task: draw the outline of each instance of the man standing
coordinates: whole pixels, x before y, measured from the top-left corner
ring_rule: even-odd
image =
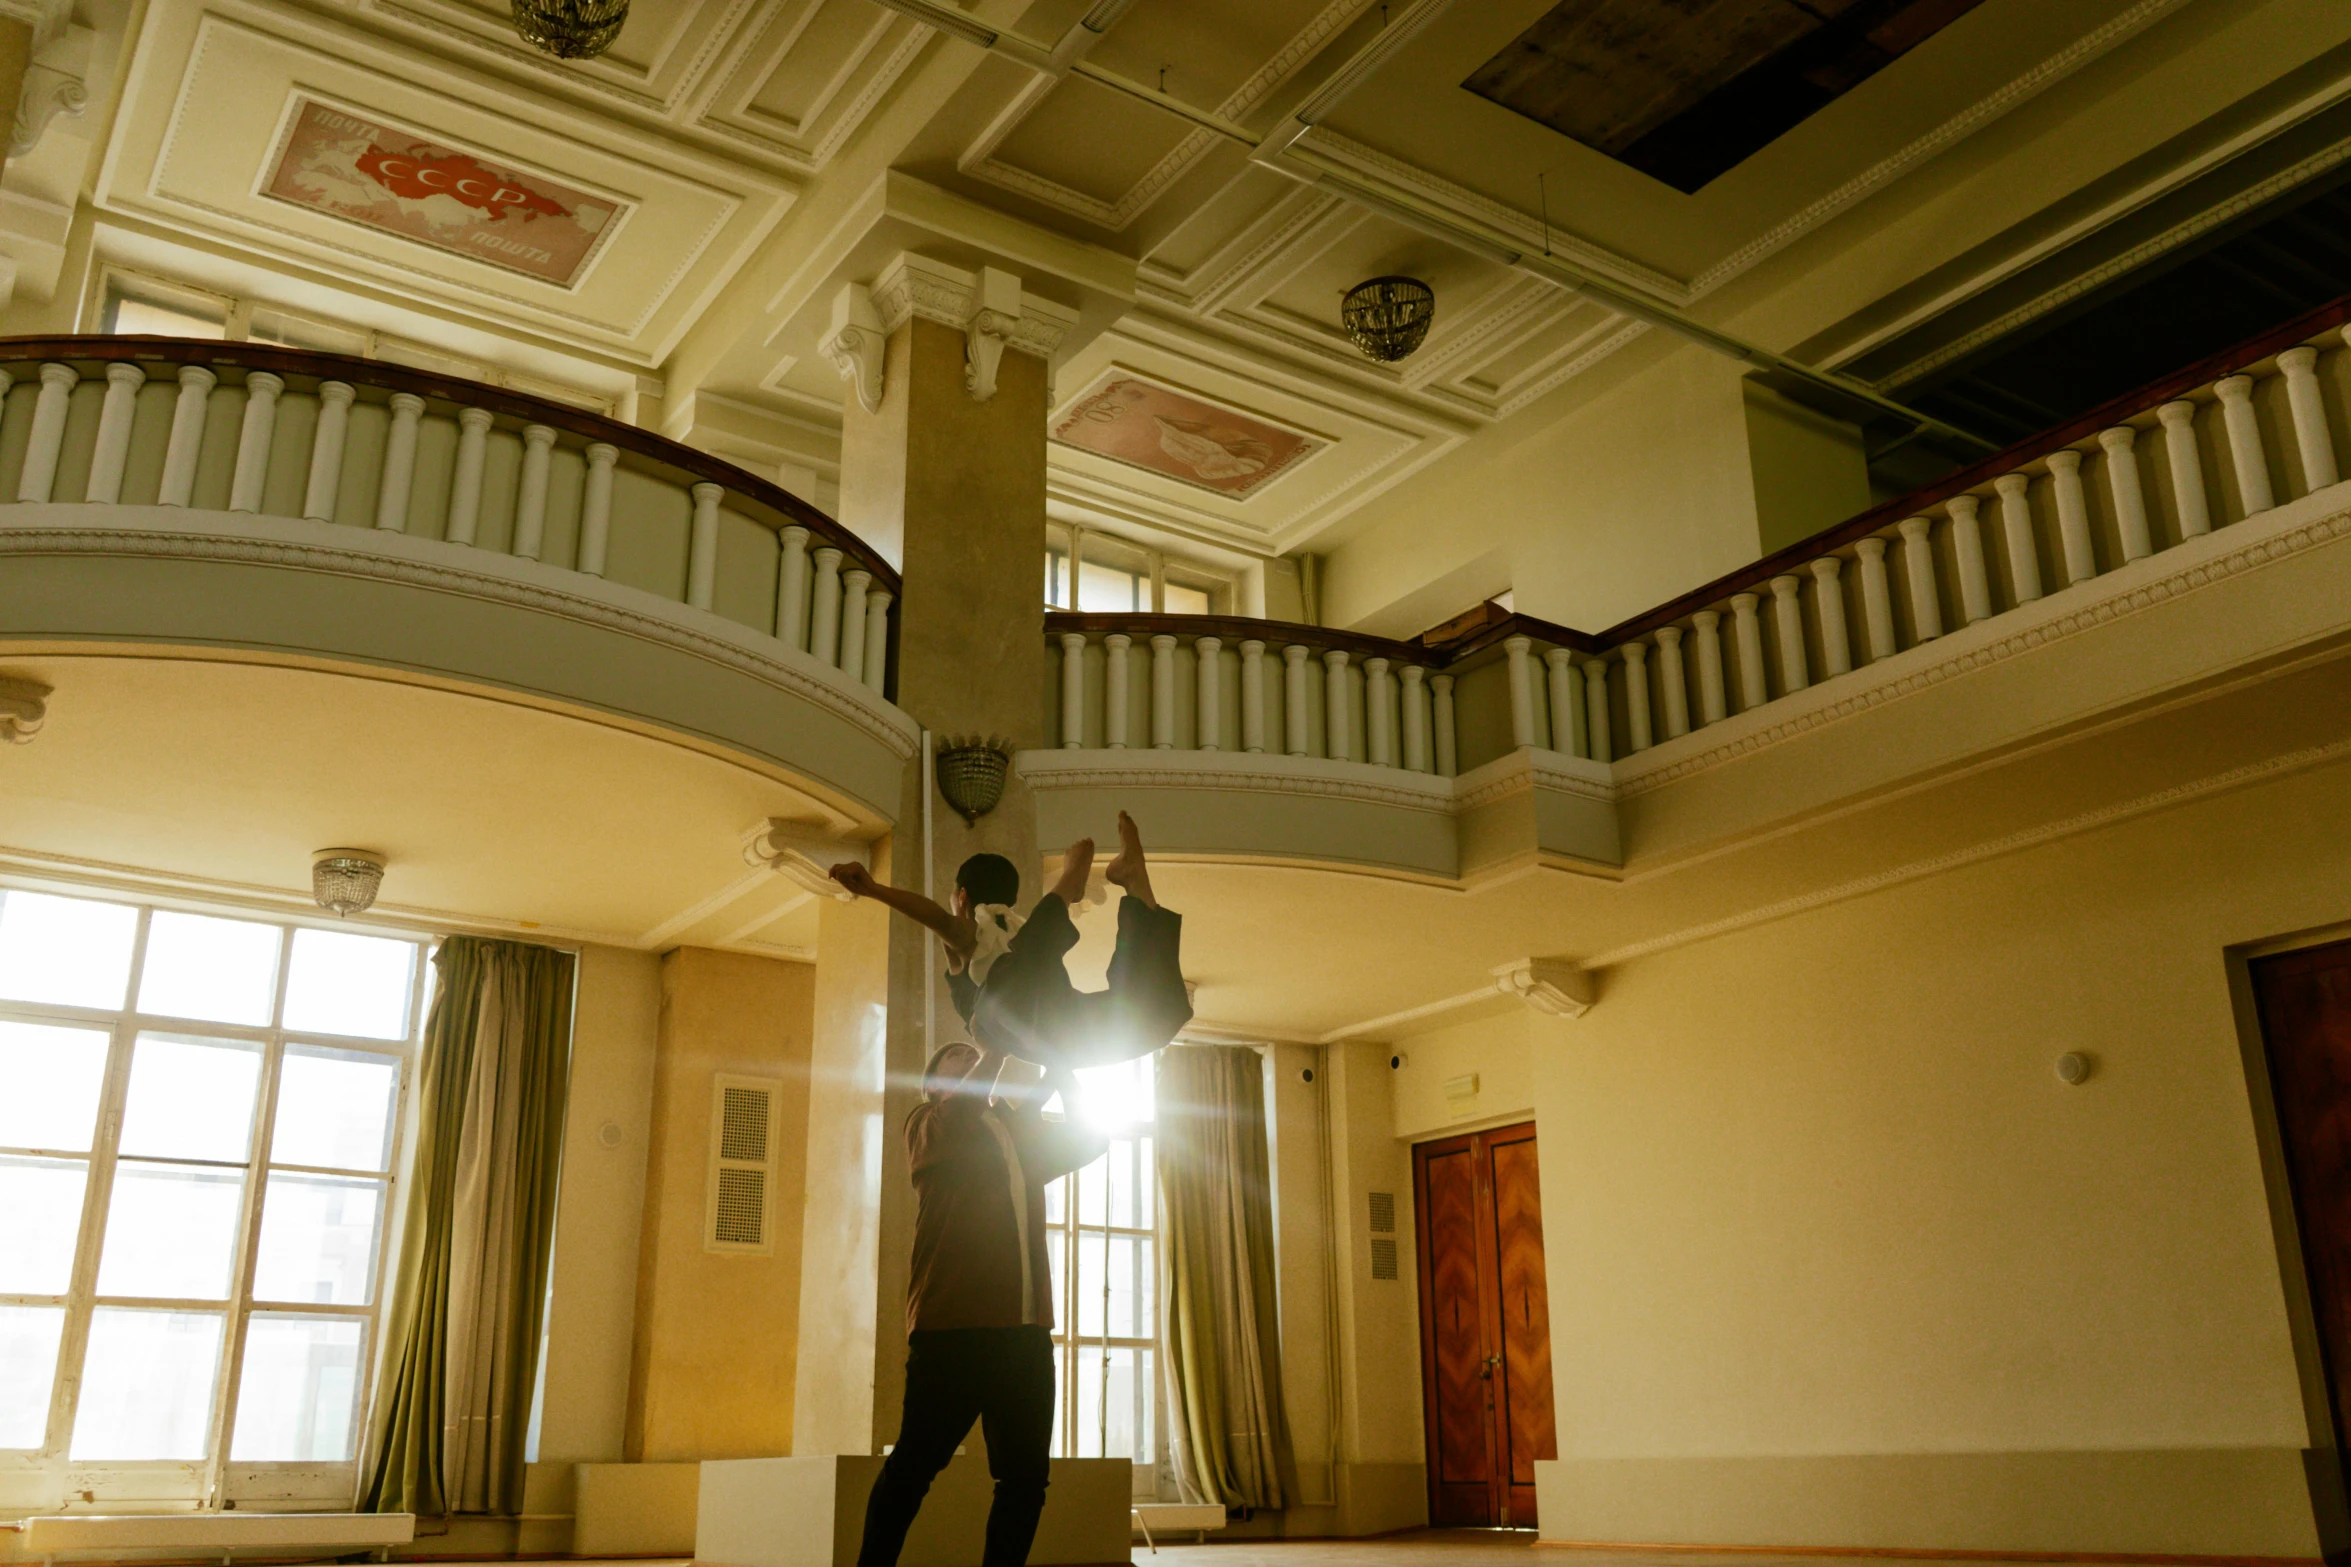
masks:
[[[893,1567],[928,1488],[977,1418],[984,1431],[995,1491],[986,1531],[983,1567],[1023,1567],[1046,1498],[1055,1394],[1050,1263],[1044,1227],[1043,1185],[1099,1158],[1108,1144],[1070,1116],[1058,1124],[1043,1120],[1040,1107],[1057,1091],[1073,1111],[1077,1092],[1065,1065],[1048,1069],[1043,1082],[1014,1087],[1001,1052],[958,1041],[939,1048],[926,1067],[923,1102],[910,1113],[905,1128],[917,1209],[907,1320],[909,1345],[901,1430],[869,1498],[858,1567]]]

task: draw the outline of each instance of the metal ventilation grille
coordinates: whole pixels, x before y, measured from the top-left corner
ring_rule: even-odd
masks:
[[[762,1247],[766,1240],[766,1176],[763,1170],[723,1167],[719,1170],[712,1237],[720,1245]]]
[[[728,1086],[721,1090],[721,1124],[718,1155],[722,1161],[764,1163],[768,1156],[769,1122],[773,1096],[764,1088]]]
[[[1370,1230],[1375,1233],[1393,1234],[1396,1228],[1395,1193],[1374,1191],[1368,1194],[1369,1200]]]
[[[1396,1239],[1389,1236],[1374,1236],[1371,1241],[1371,1267],[1373,1280],[1395,1280],[1399,1279],[1398,1250]]]
[[[783,1086],[780,1080],[721,1075],[714,1079],[704,1238],[704,1250],[723,1253],[766,1253],[772,1249],[769,1217],[778,1148],[776,1109]]]

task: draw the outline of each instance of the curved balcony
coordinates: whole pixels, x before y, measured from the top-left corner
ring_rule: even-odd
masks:
[[[1485,608],[1406,643],[1257,621],[1138,615],[1048,615],[1047,639],[1059,671],[1045,726],[1061,749],[1024,754],[1046,841],[1098,818],[1114,797],[1152,789],[1155,840],[1177,854],[1332,863],[1453,881],[1532,860],[1605,876],[1685,857],[2058,739],[2341,646],[2351,637],[2351,552],[2324,548],[2351,533],[2351,495],[2336,455],[2351,386],[2344,300],[1598,635]]]
[[[359,663],[589,710],[744,755],[812,783],[859,817],[895,816],[902,764],[919,743],[917,726],[888,701],[898,576],[859,539],[778,486],[651,433],[532,397],[371,361],[237,343],[97,337],[0,340],[0,516],[0,634],[21,648],[109,645],[237,650],[244,657]]]

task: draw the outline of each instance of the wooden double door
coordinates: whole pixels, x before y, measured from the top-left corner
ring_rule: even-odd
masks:
[[[1414,1162],[1430,1523],[1439,1526],[1536,1527],[1534,1460],[1556,1458],[1549,1331],[1535,1127],[1528,1123],[1417,1145]]]
[[[2273,1097],[2340,1452],[2344,1452],[2346,1416],[2351,1414],[2351,941],[2292,952],[2251,963]]]

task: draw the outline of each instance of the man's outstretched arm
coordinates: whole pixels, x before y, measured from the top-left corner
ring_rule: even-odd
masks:
[[[967,957],[975,945],[971,919],[957,916],[928,896],[878,882],[863,865],[846,861],[830,868],[830,876],[855,895],[879,901],[939,935],[956,957]]]

